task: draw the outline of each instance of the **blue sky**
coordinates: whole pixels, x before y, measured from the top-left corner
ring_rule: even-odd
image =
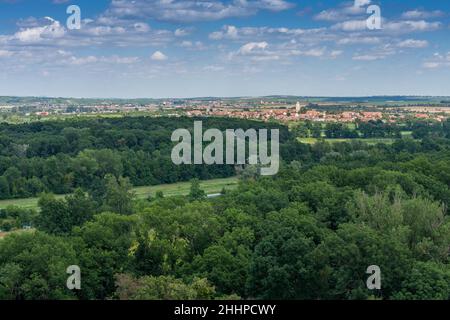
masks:
[[[282,94],[316,96],[416,95],[450,95],[450,1],[436,0],[318,0],[291,1],[287,0],[94,0],[0,0],[0,95],[90,97],[121,97],[126,98],[149,97],[248,96]],[[68,16],[66,10],[69,5],[78,5],[81,10],[81,29],[69,30],[66,23]],[[371,17],[367,10],[373,4],[381,9],[381,30],[370,30],[365,21]]]

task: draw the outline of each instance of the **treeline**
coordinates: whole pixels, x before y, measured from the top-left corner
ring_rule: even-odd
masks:
[[[60,121],[37,122],[17,125],[0,124],[0,199],[32,197],[46,191],[61,194],[73,192],[77,188],[86,189],[98,183],[108,174],[127,177],[134,186],[150,185],[188,181],[193,178],[207,179],[233,176],[235,172],[233,166],[177,166],[172,163],[171,151],[174,144],[170,140],[173,131],[180,128],[193,129],[193,121],[201,119],[179,118],[126,117],[114,119],[71,119]],[[282,143],[289,141],[290,135],[286,127],[247,120],[211,118],[202,120],[204,129],[212,128],[225,129],[274,128],[280,129],[280,138]]]
[[[323,133],[326,138],[333,139],[373,138],[392,138],[397,139],[402,137],[402,131],[412,132],[412,138],[419,139],[435,137],[446,138],[450,138],[450,120],[443,122],[439,122],[431,120],[423,120],[407,121],[401,124],[391,123],[387,123],[381,120],[376,121],[360,122],[355,123],[355,128],[351,128],[348,124],[342,123],[328,123],[324,125],[321,123],[315,123],[308,121],[296,124],[293,129],[294,134],[298,137],[305,138],[313,137],[314,138],[321,138]]]
[[[213,199],[207,199],[194,180],[189,197],[165,198],[161,193],[146,200],[134,201],[126,179],[108,176],[95,196],[79,191],[63,200],[45,196],[40,201],[41,213],[35,218],[38,231],[13,234],[0,241],[0,298],[7,299],[317,299],[450,299],[450,222],[446,211],[450,201],[450,140],[441,138],[418,141],[403,139],[392,144],[371,146],[360,142],[330,144],[323,142],[308,146],[291,141],[285,144],[284,156],[296,160],[284,161],[279,174],[273,177],[259,177],[249,166],[244,171],[238,189]],[[70,291],[65,287],[67,276],[65,269],[72,264],[80,266],[82,274],[82,290]],[[372,265],[380,266],[382,275],[381,290],[368,290],[366,269]]]

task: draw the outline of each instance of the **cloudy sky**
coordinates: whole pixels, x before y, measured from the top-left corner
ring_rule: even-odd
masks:
[[[279,94],[318,96],[411,95],[450,95],[450,1],[445,0],[186,0],[0,0],[0,95],[90,97],[184,97],[207,96],[253,96]],[[68,5],[78,5],[81,10],[81,29],[71,29],[67,27]],[[381,29],[369,30],[366,20],[372,15],[366,11],[374,4],[381,9]]]

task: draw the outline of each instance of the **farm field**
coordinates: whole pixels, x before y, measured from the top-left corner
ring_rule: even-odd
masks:
[[[133,189],[137,199],[144,199],[151,195],[155,196],[156,192],[162,191],[165,196],[176,196],[189,194],[190,186],[190,182],[180,182],[180,183],[151,186],[137,187]],[[230,177],[232,178],[217,179],[202,181],[200,183],[201,188],[208,194],[220,193],[223,188],[230,190],[234,189],[237,185],[237,177]],[[10,206],[15,206],[27,209],[36,209],[39,198],[35,197],[34,198],[16,199],[0,200],[0,209],[4,209]],[[56,198],[63,198],[65,195],[57,195]]]

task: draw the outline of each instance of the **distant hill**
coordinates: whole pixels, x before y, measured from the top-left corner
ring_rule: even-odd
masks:
[[[192,102],[222,101],[228,103],[236,103],[240,102],[253,103],[260,103],[261,100],[266,102],[293,103],[297,101],[304,101],[312,103],[326,102],[343,103],[360,103],[387,104],[391,103],[402,104],[442,104],[450,104],[450,97],[414,96],[379,96],[357,97],[325,97],[303,96],[275,95],[270,96],[254,97],[208,97],[186,98],[169,98],[159,99],[147,98],[127,99],[105,98],[77,98],[55,97],[27,97],[5,96],[0,96],[0,105],[32,105],[36,104],[59,105],[85,105],[116,104],[120,105],[131,104],[137,105],[158,104],[167,101],[177,104]]]

